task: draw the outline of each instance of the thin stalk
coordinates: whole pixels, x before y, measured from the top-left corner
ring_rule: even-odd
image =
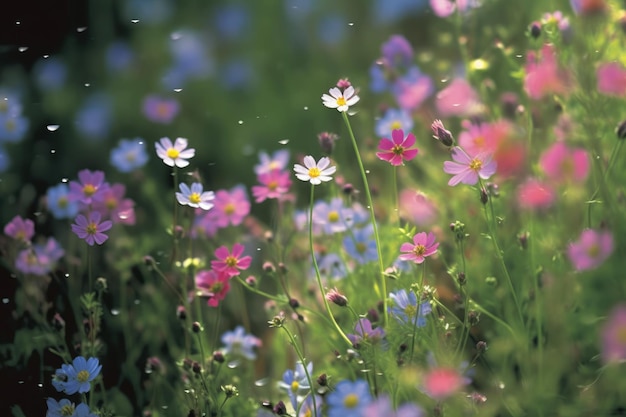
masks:
[[[388,321],[388,307],[386,283],[386,278],[384,272],[384,266],[382,257],[381,244],[375,217],[374,208],[370,191],[367,178],[361,157],[359,152],[357,143],[346,112],[342,112],[343,118],[349,132],[349,133],[363,182],[372,224],[377,250],[379,270],[381,280],[380,283],[380,288],[375,283],[375,289],[380,297],[383,299],[383,322],[386,327]]]
[[[314,410],[313,415],[318,416],[317,409],[316,398],[315,398],[313,381],[308,370],[306,362],[301,350],[299,348],[293,335],[287,327],[283,325],[281,328],[284,329],[299,359],[303,366],[304,371],[311,391],[311,396],[313,404]]]

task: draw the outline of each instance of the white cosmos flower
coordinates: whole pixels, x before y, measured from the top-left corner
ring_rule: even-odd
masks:
[[[360,98],[356,94],[355,90],[352,86],[348,86],[343,92],[338,88],[334,87],[329,90],[329,94],[323,94],[322,97],[323,103],[326,107],[331,108],[336,108],[340,112],[345,112],[352,106],[358,102]]]
[[[304,157],[304,166],[297,164],[294,165],[294,170],[298,179],[303,181],[307,181],[314,185],[316,185],[332,180],[331,175],[336,172],[336,166],[330,166],[330,159],[326,157],[321,158],[317,164],[313,157],[309,155]]]

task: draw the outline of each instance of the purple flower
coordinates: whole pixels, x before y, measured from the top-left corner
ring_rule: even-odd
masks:
[[[475,157],[471,157],[461,148],[457,146],[452,148],[451,154],[453,161],[444,161],[444,172],[454,176],[449,180],[448,185],[455,186],[461,183],[469,185],[474,185],[478,183],[479,177],[483,179],[487,179],[495,173],[497,168],[497,163],[492,160],[492,155],[487,153],[478,153]]]
[[[381,395],[373,402],[366,406],[362,413],[362,417],[421,417],[426,415],[423,409],[416,405],[411,403],[407,403],[400,406],[394,412],[390,398],[386,395]]]
[[[112,222],[108,220],[100,223],[101,217],[101,213],[97,211],[89,213],[89,220],[83,215],[78,215],[75,221],[76,223],[71,225],[72,231],[80,238],[85,240],[89,246],[93,246],[94,242],[101,246],[109,237],[103,233],[112,227]]]
[[[70,181],[70,193],[69,197],[71,201],[78,201],[87,205],[91,204],[93,201],[101,198],[104,191],[108,188],[108,184],[104,180],[104,172],[100,171],[92,171],[85,169],[78,172],[79,182],[75,181]]]
[[[229,331],[224,333],[221,338],[222,343],[226,345],[223,349],[225,354],[236,355],[242,356],[250,360],[254,360],[256,357],[254,350],[255,347],[260,347],[262,343],[260,339],[250,334],[247,334],[242,326],[237,326],[234,331]]]
[[[179,112],[179,104],[177,100],[168,98],[164,98],[154,95],[148,95],[143,102],[143,114],[151,121],[166,124],[170,124]]]
[[[16,240],[24,242],[29,242],[34,235],[34,222],[29,219],[23,219],[19,216],[15,216],[10,222],[5,225],[4,230],[4,234]]]
[[[265,174],[276,170],[280,171],[285,169],[289,163],[289,159],[290,155],[288,150],[284,149],[283,150],[279,150],[273,153],[271,156],[265,152],[259,152],[259,163],[254,167],[254,171],[257,175]]]
[[[411,45],[405,37],[401,35],[392,35],[387,42],[382,45],[382,57],[394,68],[409,66],[413,59],[414,55],[413,49]]]
[[[578,271],[594,269],[601,265],[611,254],[614,248],[613,237],[609,231],[598,231],[591,229],[586,229],[581,234],[578,241],[570,244],[568,248],[568,256],[574,267]]]
[[[602,334],[602,358],[605,363],[620,362],[626,361],[626,304],[621,304],[614,307],[611,312],[607,321],[603,327]]]
[[[361,264],[376,261],[378,257],[376,242],[372,237],[373,231],[373,226],[370,224],[360,229],[353,229],[351,234],[346,235],[343,240],[343,245],[346,252],[354,259]]]
[[[380,341],[385,335],[384,329],[380,328],[373,329],[371,322],[365,318],[360,318],[355,327],[355,334],[347,334],[348,339],[352,342],[354,346],[358,345],[364,340],[374,343]]]
[[[421,72],[417,66],[412,66],[405,75],[397,79],[393,86],[393,91],[399,106],[403,109],[411,111],[416,109],[434,92],[434,84],[431,78]]]
[[[22,250],[18,255],[15,262],[16,269],[23,273],[41,276],[47,275],[54,267],[56,262],[64,255],[64,251],[58,242],[53,238],[49,238],[45,245],[41,244],[35,244],[30,248]]]

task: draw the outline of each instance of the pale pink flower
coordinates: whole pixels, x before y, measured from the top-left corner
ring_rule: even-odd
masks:
[[[224,272],[230,276],[234,276],[239,275],[241,270],[245,270],[250,266],[252,259],[250,256],[242,256],[245,249],[244,245],[238,243],[235,243],[231,253],[226,246],[221,246],[215,250],[215,255],[218,259],[211,262],[212,268],[218,272]]]
[[[273,170],[272,171],[257,175],[257,179],[260,184],[252,187],[252,193],[255,198],[255,202],[259,203],[264,201],[267,199],[277,199],[282,201],[288,198],[287,194],[292,183],[290,177],[290,173],[287,171]]]
[[[405,138],[403,129],[394,129],[392,132],[392,139],[386,138],[382,138],[379,143],[379,152],[376,152],[376,156],[380,159],[388,162],[394,166],[398,166],[402,165],[404,160],[409,161],[415,157],[418,153],[418,148],[410,149],[415,143],[415,137],[413,133],[409,133]]]
[[[626,361],[626,304],[619,304],[613,308],[606,323],[603,327],[601,336],[602,342],[602,358],[604,363],[622,362]]]
[[[422,382],[422,390],[430,397],[439,401],[449,397],[458,392],[466,385],[470,383],[470,379],[464,376],[454,368],[439,367],[428,371],[424,376]]]
[[[408,189],[401,191],[398,199],[400,216],[411,224],[424,227],[433,224],[437,217],[438,212],[435,203],[427,197],[424,193]]]
[[[305,156],[303,161],[304,165],[296,164],[294,166],[295,176],[302,181],[309,182],[314,185],[318,185],[324,182],[332,181],[332,176],[336,171],[336,166],[330,166],[330,159],[327,157],[322,157],[317,163],[313,157],[309,155],[310,156]]]
[[[527,64],[525,68],[526,75],[524,81],[524,88],[529,97],[536,100],[540,99],[549,94],[557,94],[566,95],[569,91],[570,77],[570,73],[559,67],[553,45],[545,44],[542,49],[540,59],[532,50],[528,54]]]
[[[459,78],[455,78],[447,87],[439,92],[436,96],[435,102],[438,112],[441,117],[458,116],[462,117],[475,115],[481,112],[483,107],[479,99],[478,95],[469,83],[465,79]]]
[[[453,147],[451,153],[453,161],[444,161],[444,172],[454,176],[449,180],[448,185],[455,186],[461,183],[469,185],[474,185],[478,183],[479,177],[482,179],[487,179],[495,173],[497,168],[497,163],[492,160],[492,155],[488,153],[481,153],[471,158],[461,147]]]
[[[578,271],[594,269],[601,265],[612,253],[614,248],[613,236],[609,231],[603,230],[598,231],[591,229],[586,229],[581,234],[578,241],[571,243],[568,248],[568,256],[574,267]]]
[[[570,182],[582,182],[587,178],[590,167],[588,152],[580,148],[569,148],[564,142],[560,141],[555,143],[543,153],[540,159],[540,166],[548,178],[553,181],[559,183]]]
[[[334,87],[329,90],[329,94],[323,94],[322,97],[323,103],[326,107],[331,108],[336,108],[340,112],[344,112],[348,111],[349,107],[355,105],[359,100],[359,96],[357,95],[353,86],[349,86],[343,91],[336,87]]]
[[[190,164],[187,160],[195,156],[195,149],[191,148],[187,148],[188,142],[186,138],[177,138],[173,144],[169,138],[165,137],[160,139],[160,141],[155,143],[156,154],[162,159],[165,164],[169,166],[183,168]]]
[[[517,200],[520,207],[527,209],[545,209],[550,207],[553,203],[555,199],[555,194],[551,187],[547,184],[543,183],[536,179],[529,179],[519,186],[517,193]]]
[[[459,12],[465,12],[471,7],[477,7],[480,3],[476,0],[430,0],[430,5],[435,15],[442,18],[447,17],[451,15],[458,9]]]
[[[31,219],[24,219],[19,216],[15,216],[10,222],[5,225],[4,230],[4,234],[16,240],[24,242],[29,242],[33,237],[35,232],[34,223]]]
[[[626,96],[626,69],[620,63],[614,62],[604,63],[599,66],[596,73],[597,79],[597,85],[598,91],[604,94],[623,97]]]
[[[251,206],[246,192],[244,186],[236,186],[229,191],[227,190],[218,190],[215,195],[214,206],[213,211],[218,214],[216,218],[217,226],[221,228],[228,226],[230,224],[234,226],[240,225],[245,217],[249,214]]]
[[[413,244],[409,243],[403,243],[400,248],[400,251],[403,252],[399,257],[400,260],[407,261],[412,261],[418,264],[423,263],[426,257],[436,254],[439,243],[435,242],[436,238],[432,232],[427,233],[421,232],[414,235],[413,240]]]

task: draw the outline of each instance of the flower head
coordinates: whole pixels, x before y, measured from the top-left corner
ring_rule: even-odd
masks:
[[[177,138],[173,145],[169,138],[165,137],[159,140],[159,142],[155,143],[156,153],[163,161],[168,166],[183,168],[190,164],[187,160],[195,156],[195,149],[191,148],[187,148],[188,142],[186,138]]]
[[[401,109],[389,108],[380,119],[376,122],[376,134],[380,137],[385,137],[392,134],[393,130],[399,129],[409,131],[413,128],[414,124],[413,119],[409,113],[405,110]]]
[[[252,193],[255,198],[255,202],[260,203],[268,199],[277,199],[281,202],[290,198],[289,189],[292,183],[289,171],[275,170],[257,175],[260,185],[256,185],[252,187]]]
[[[385,331],[379,327],[374,329],[370,320],[366,318],[360,318],[355,326],[355,334],[348,334],[347,336],[354,346],[358,345],[364,340],[374,343],[381,341],[385,335]]]
[[[240,225],[245,217],[250,213],[250,203],[244,186],[237,186],[229,190],[220,190],[216,192],[215,197],[213,210],[217,215],[215,219],[218,227],[225,227],[230,224],[234,226]]]
[[[108,188],[108,183],[104,182],[105,176],[103,171],[92,171],[85,169],[78,172],[79,181],[70,181],[70,200],[79,202],[88,205],[102,197],[102,193]]]
[[[365,417],[422,417],[427,414],[418,406],[411,403],[407,403],[400,406],[395,410],[393,410],[391,399],[386,395],[381,395],[376,400],[364,408],[362,416]]]
[[[10,222],[5,225],[4,230],[4,234],[16,240],[24,242],[29,242],[33,237],[35,232],[34,227],[34,222],[29,219],[23,219],[19,216],[15,216]]]
[[[164,98],[153,95],[148,95],[143,102],[143,114],[151,121],[159,123],[167,124],[171,123],[178,113],[179,111],[179,105],[178,101],[174,99]]]
[[[351,234],[346,235],[343,240],[343,245],[346,252],[354,259],[361,264],[376,261],[378,257],[376,242],[372,237],[373,231],[373,226],[371,224],[359,229],[353,229]]]
[[[311,388],[307,378],[307,370],[309,375],[311,375],[313,371],[313,363],[309,362],[306,367],[306,371],[302,362],[297,362],[294,370],[289,369],[284,372],[282,381],[279,382],[279,387],[287,392],[290,398],[293,408],[297,410],[298,401],[298,397],[306,394]]]
[[[79,213],[79,207],[78,203],[70,198],[69,186],[64,183],[59,183],[58,185],[51,187],[47,190],[46,197],[47,206],[53,216],[58,219],[73,218]]]
[[[542,154],[540,161],[541,168],[551,180],[560,183],[571,181],[572,182],[582,182],[586,179],[589,172],[590,166],[588,153],[584,149],[578,148],[569,148],[562,140],[555,143]]]
[[[574,267],[578,271],[594,269],[601,265],[611,254],[614,248],[613,237],[609,231],[604,230],[598,231],[591,229],[586,229],[581,234],[578,241],[570,244],[568,248],[568,256]]]
[[[422,383],[422,391],[432,398],[438,400],[442,400],[456,393],[466,385],[470,383],[469,378],[465,377],[457,370],[453,368],[442,367],[438,367],[428,371],[424,376]]]
[[[432,313],[432,307],[428,301],[421,302],[418,307],[417,295],[412,290],[407,293],[407,292],[404,288],[394,293],[390,293],[389,296],[393,302],[393,306],[389,307],[389,311],[400,323],[415,324],[419,327],[424,327],[426,324],[426,320],[425,315]]]
[[[394,166],[401,166],[405,160],[408,161],[414,158],[418,153],[418,148],[412,149],[411,148],[415,143],[415,136],[410,132],[405,138],[404,131],[400,129],[394,129],[392,132],[392,139],[384,138],[380,140],[378,149],[381,150],[375,154],[380,159],[388,162]]]
[[[465,79],[459,78],[454,78],[447,87],[439,92],[436,96],[436,105],[438,112],[442,117],[453,116],[470,116],[478,114],[482,109],[482,105],[479,100],[479,96],[471,85]]]
[[[257,175],[268,173],[277,170],[281,171],[286,168],[289,161],[290,154],[288,150],[282,149],[274,152],[271,156],[265,152],[259,152],[259,164],[255,165],[254,170]]]
[[[568,94],[570,87],[570,73],[559,67],[556,57],[556,53],[553,46],[546,44],[541,51],[541,60],[533,53],[528,53],[528,62],[525,69],[526,73],[524,81],[524,89],[530,98],[537,100],[549,94]]]
[[[454,140],[453,136],[450,131],[446,129],[442,121],[437,118],[431,125],[431,129],[433,132],[433,137],[440,142],[446,146],[451,146],[454,144]]]
[[[112,149],[110,155],[110,163],[119,171],[125,173],[131,172],[145,165],[148,160],[148,156],[146,152],[146,146],[144,141],[140,138],[136,138],[132,140],[121,139],[116,148]]]
[[[242,356],[250,360],[256,359],[256,355],[254,351],[254,347],[260,347],[262,344],[261,340],[251,334],[247,334],[242,326],[237,326],[234,331],[230,331],[226,332],[222,335],[221,340],[225,345],[223,353],[238,356]]]
[[[304,165],[296,164],[294,166],[294,170],[297,178],[303,181],[309,181],[311,184],[316,185],[321,184],[321,182],[327,182],[332,180],[331,175],[336,172],[336,166],[330,166],[330,159],[327,157],[322,157],[317,163],[313,157],[309,155],[310,156],[305,156],[303,161]]]
[[[343,232],[353,224],[353,211],[350,207],[345,207],[343,199],[338,197],[331,199],[330,203],[323,201],[316,202],[313,208],[313,225],[321,227],[323,232],[327,234],[339,233]]]
[[[434,234],[430,231],[427,235],[425,232],[420,232],[413,236],[413,244],[409,243],[403,243],[400,248],[400,251],[403,252],[399,257],[400,260],[408,261],[412,261],[418,264],[423,263],[426,257],[436,254],[439,243],[435,242],[436,238]]]
[[[199,296],[208,297],[207,304],[212,307],[217,307],[220,301],[224,299],[230,289],[229,281],[231,276],[225,272],[218,272],[214,270],[201,270],[196,274],[195,279],[196,287],[199,292]]]
[[[360,98],[356,93],[353,86],[349,86],[343,91],[336,87],[334,87],[329,90],[329,94],[323,94],[322,97],[323,103],[326,107],[331,108],[336,108],[340,112],[344,112],[348,111],[349,107],[352,106],[358,102]]]
[[[245,270],[250,266],[252,259],[250,256],[241,256],[245,249],[244,245],[238,243],[235,243],[231,253],[226,246],[222,246],[215,250],[215,255],[218,259],[211,262],[212,268],[219,272],[224,272],[230,276],[234,276],[239,275],[241,270]]]
[[[84,403],[77,404],[77,406],[69,400],[64,398],[57,402],[54,398],[48,398],[46,402],[48,410],[47,409],[46,417],[65,417],[69,416],[74,417],[96,417],[96,414],[92,413],[91,412],[88,405]]]
[[[363,380],[359,379],[353,382],[348,380],[343,380],[336,385],[335,390],[327,395],[328,413],[328,417],[361,417],[363,409],[372,402],[372,398],[369,389],[368,383]]]
[[[475,185],[478,181],[479,177],[483,179],[487,179],[493,175],[496,171],[497,163],[492,160],[492,155],[487,153],[481,153],[471,158],[461,147],[452,147],[451,153],[453,161],[444,161],[444,172],[454,176],[449,180],[448,185],[455,186],[461,183],[471,185]]]
[[[75,224],[71,224],[72,231],[80,238],[85,240],[89,246],[93,246],[95,242],[99,245],[103,244],[109,237],[103,233],[112,227],[112,222],[109,220],[101,222],[101,213],[97,211],[94,211],[89,214],[88,220],[84,215],[78,215],[75,220]]]
[[[91,383],[100,373],[102,367],[97,358],[91,357],[87,359],[81,356],[75,357],[72,364],[64,364],[59,368],[55,374],[57,378],[53,384],[58,391],[62,391],[69,395],[76,393],[85,393],[90,391]],[[65,381],[59,382],[58,376],[66,377]]]
[[[214,192],[210,191],[204,192],[202,184],[198,183],[192,183],[191,188],[182,182],[179,186],[181,192],[177,192],[176,195],[177,201],[182,205],[187,205],[194,208],[199,208],[203,210],[209,210],[214,206],[213,201],[215,198]]]
[[[608,319],[603,327],[602,334],[602,358],[605,363],[620,362],[626,361],[626,304],[621,304],[614,307],[610,314]]]
[[[607,63],[604,63],[599,66],[597,70],[597,87],[598,91],[604,94],[622,97],[626,95],[626,69],[620,63],[614,62]]]
[[[56,263],[64,254],[64,250],[54,238],[48,238],[46,244],[35,244],[31,247],[20,251],[15,261],[15,265],[19,272],[43,276],[52,271]]]
[[[526,209],[546,209],[552,206],[555,199],[555,195],[550,185],[544,183],[536,179],[531,178],[527,180],[519,186],[517,193],[517,198],[519,206]]]

